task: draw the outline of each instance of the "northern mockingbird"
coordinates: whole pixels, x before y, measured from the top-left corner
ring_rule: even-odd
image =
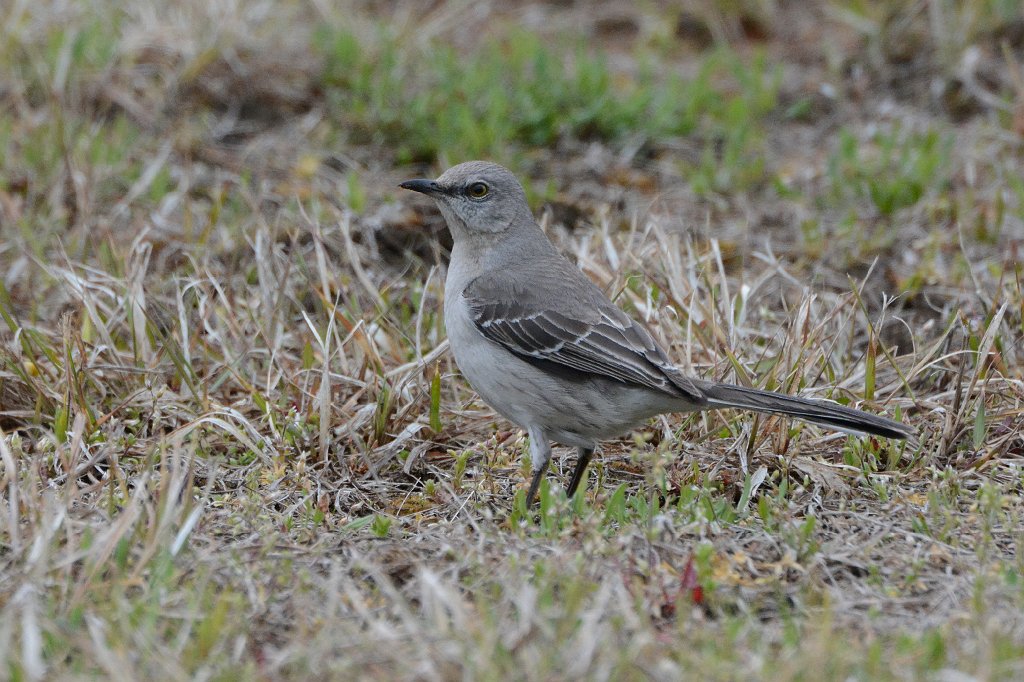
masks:
[[[663,413],[732,408],[792,416],[840,430],[903,439],[913,432],[907,425],[837,404],[696,379],[682,374],[646,329],[613,304],[603,291],[557,251],[531,215],[523,188],[510,171],[494,163],[474,161],[452,167],[435,180],[417,179],[401,183],[400,187],[425,194],[436,202],[455,240],[445,286],[444,317],[451,349],[459,369],[487,404],[528,432],[533,474],[526,500],[529,508],[552,457],[550,440],[577,447],[579,456],[567,491],[570,498],[575,494],[599,440],[619,436],[653,416]]]

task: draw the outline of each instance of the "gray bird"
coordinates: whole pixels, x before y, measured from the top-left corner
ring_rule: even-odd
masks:
[[[907,425],[832,403],[696,379],[681,373],[646,328],[618,308],[603,291],[557,251],[531,215],[523,188],[510,171],[491,162],[472,161],[452,167],[435,180],[417,179],[400,183],[402,188],[422,193],[435,200],[455,240],[445,286],[444,317],[452,353],[462,373],[487,404],[529,433],[533,477],[526,497],[529,508],[552,457],[550,440],[578,448],[578,459],[567,491],[570,498],[576,493],[598,441],[621,435],[657,414],[728,408],[788,415],[840,430],[902,439],[913,433]]]

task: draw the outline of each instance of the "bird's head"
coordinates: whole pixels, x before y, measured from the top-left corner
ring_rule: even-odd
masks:
[[[533,225],[533,221],[523,188],[514,175],[507,169],[497,164],[484,161],[470,161],[450,168],[435,180],[417,179],[401,183],[400,187],[425,194],[436,202],[456,240],[469,236],[505,232],[521,223]]]

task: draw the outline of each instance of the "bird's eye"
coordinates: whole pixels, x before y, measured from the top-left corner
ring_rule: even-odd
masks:
[[[489,190],[488,186],[482,182],[475,182],[468,187],[468,193],[470,197],[478,199],[485,197],[488,194]]]

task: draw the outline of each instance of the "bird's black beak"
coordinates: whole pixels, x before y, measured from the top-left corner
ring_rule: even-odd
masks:
[[[439,195],[444,193],[443,188],[436,182],[432,180],[422,179],[414,179],[403,182],[399,185],[401,188],[418,192],[431,196]]]

